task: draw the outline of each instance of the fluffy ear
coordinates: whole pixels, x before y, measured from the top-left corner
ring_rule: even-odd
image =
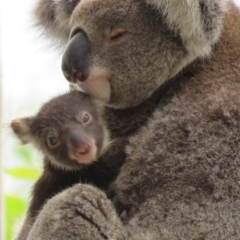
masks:
[[[59,45],[61,46],[63,42],[67,41],[69,36],[70,30],[69,22],[72,13],[77,4],[81,1],[79,0],[38,0],[35,6],[33,14],[35,15],[36,23],[37,26],[44,31],[44,35],[51,37],[56,40],[59,41]]]
[[[165,19],[170,29],[174,31],[181,36],[183,42],[186,48],[193,56],[193,58],[206,55],[210,53],[211,47],[218,39],[222,28],[222,20],[227,7],[227,3],[231,0],[146,0],[147,3],[158,9]],[[37,20],[37,25],[43,29],[45,34],[60,41],[60,45],[67,40],[70,32],[70,28],[69,24],[71,15],[74,9],[81,0],[38,0],[35,9],[34,14]]]
[[[148,4],[152,5],[160,10],[166,21],[170,29],[177,32],[181,37],[184,44],[188,51],[196,56],[202,56],[206,55],[210,53],[211,47],[218,39],[220,35],[224,13],[227,9],[227,7],[229,0],[146,0]]]
[[[20,139],[23,144],[29,143],[29,141],[31,137],[30,129],[30,125],[33,119],[33,117],[27,117],[25,118],[19,118],[12,120],[10,125],[12,129],[16,136]]]

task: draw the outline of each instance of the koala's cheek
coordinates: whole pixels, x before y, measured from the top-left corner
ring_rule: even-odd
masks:
[[[94,68],[90,70],[90,72],[89,76],[86,81],[82,82],[78,82],[77,85],[79,89],[80,90],[103,102],[108,103],[110,99],[111,93],[111,88],[110,84],[108,80],[108,75],[106,70],[101,68]]]
[[[82,91],[87,93],[93,97],[97,99],[106,103],[108,103],[110,98],[111,92],[110,84],[109,83],[107,79],[103,78],[97,78],[99,79],[88,81],[83,83],[79,83],[78,86]]]

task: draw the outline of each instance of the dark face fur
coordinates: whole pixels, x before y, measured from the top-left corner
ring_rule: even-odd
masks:
[[[90,97],[82,93],[76,92],[72,92],[55,98],[44,104],[37,115],[32,117],[21,119],[12,120],[11,127],[16,134],[24,143],[31,142],[47,156],[53,164],[66,169],[77,169],[94,161],[101,153],[107,142],[107,135],[97,107]]]

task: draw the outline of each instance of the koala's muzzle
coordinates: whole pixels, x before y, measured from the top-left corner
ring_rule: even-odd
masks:
[[[63,73],[67,80],[71,82],[72,83],[77,83],[78,81],[83,82],[87,79],[88,75],[88,70],[89,64],[88,57],[90,50],[90,43],[85,33],[81,31],[76,34],[72,38],[69,42],[66,48],[62,58],[62,69]]]
[[[69,129],[67,133],[67,139],[68,153],[71,160],[74,160],[80,163],[87,164],[88,164],[95,160],[97,155],[97,148],[93,140],[93,139],[83,132],[83,130],[79,129]]]
[[[68,145],[72,150],[73,148],[76,153],[85,153],[89,151],[91,147],[90,143],[88,139],[85,134],[80,131],[81,130],[75,129],[70,129],[68,132]]]

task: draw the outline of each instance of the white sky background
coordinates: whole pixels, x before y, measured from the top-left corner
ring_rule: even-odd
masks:
[[[35,30],[32,25],[33,21],[31,16],[32,4],[37,0],[26,0],[22,1],[16,0],[0,0],[1,37],[0,42],[1,42],[0,55],[2,66],[2,101],[3,111],[2,116],[3,118],[2,123],[8,123],[13,119],[17,117],[21,117],[35,114],[40,106],[50,98],[58,94],[68,91],[68,84],[61,72],[61,54],[49,47],[49,42],[42,38]],[[3,139],[2,150],[0,154],[1,159],[5,168],[16,167],[19,165],[19,160],[13,153],[13,147],[21,144],[17,141],[9,129],[4,129],[2,139]],[[3,182],[3,189],[5,193],[14,193],[20,196],[29,196],[30,188],[25,182],[18,181],[4,174],[3,180],[0,171],[0,187]],[[42,163],[42,157],[36,153],[36,164],[39,165]]]
[[[12,119],[18,117],[34,114],[40,105],[51,97],[68,90],[68,84],[61,72],[61,55],[47,46],[48,42],[39,35],[32,26],[31,11],[31,7],[34,0],[15,1],[1,0],[1,23],[2,35],[1,39],[2,45],[1,51],[2,69],[2,82],[3,104],[3,123],[9,122]],[[13,163],[11,155],[8,151],[8,144],[4,144],[3,157],[5,166],[9,166]]]
[[[61,55],[47,46],[49,42],[39,36],[32,26],[31,12],[32,4],[37,0],[25,0],[21,1],[17,0],[0,0],[1,33],[2,32],[0,41],[2,44],[0,51],[0,56],[2,63],[2,68],[3,118],[3,122],[8,122],[13,118],[34,114],[42,103],[47,101],[51,97],[68,90],[68,84],[61,72]],[[11,135],[4,132],[4,140],[2,156],[3,162],[5,167],[9,167],[17,165],[18,161],[11,151],[13,144],[18,144]],[[5,178],[5,192],[17,185],[17,183]],[[235,1],[240,7],[240,0]],[[23,190],[23,194],[28,194],[27,192]]]
[[[55,51],[47,47],[47,42],[43,38],[39,37],[39,33],[34,31],[35,30],[32,26],[31,11],[31,7],[34,0],[15,1],[1,0],[2,2],[1,16],[2,20],[2,63],[3,99],[8,103],[7,106],[3,103],[4,111],[4,121],[15,117],[24,102],[28,106],[44,101],[55,94],[67,89],[68,85],[62,75],[60,66],[61,54],[57,55]]]

